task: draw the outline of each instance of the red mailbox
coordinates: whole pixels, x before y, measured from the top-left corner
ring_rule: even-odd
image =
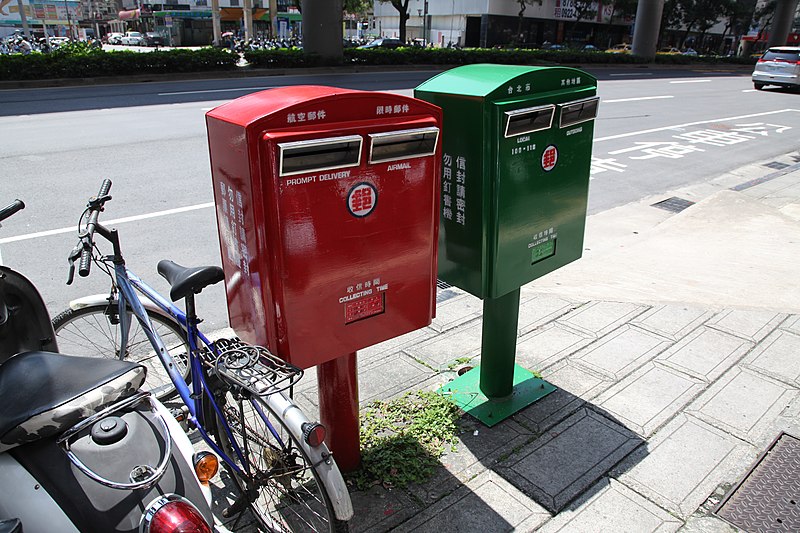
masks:
[[[308,368],[430,324],[435,313],[440,155],[440,108],[422,101],[400,95],[316,86],[296,86],[268,90],[236,99],[206,113],[217,216],[231,325],[245,341],[264,345],[297,367]]]

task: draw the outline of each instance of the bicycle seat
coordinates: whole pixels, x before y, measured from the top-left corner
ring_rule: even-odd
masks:
[[[207,266],[188,268],[177,264],[169,260],[160,260],[157,266],[158,273],[167,280],[171,287],[170,294],[171,301],[178,301],[191,294],[197,294],[201,292],[203,288],[218,283],[224,279],[224,273],[221,267],[213,266]]]
[[[119,400],[135,394],[144,381],[147,372],[144,366],[121,360],[66,355],[50,352],[33,351],[17,354],[0,366],[0,452],[40,439],[63,433],[78,422],[98,412]]]

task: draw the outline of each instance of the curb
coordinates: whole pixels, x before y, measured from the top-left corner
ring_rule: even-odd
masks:
[[[38,80],[22,80],[0,81],[0,90],[105,85],[139,83],[155,83],[175,81],[207,80],[239,78],[336,74],[403,71],[426,71],[439,72],[459,65],[360,65],[350,66],[284,68],[276,69],[241,67],[231,71],[208,71],[189,73],[147,74],[124,76],[108,76],[88,78],[61,78]],[[571,64],[549,63],[541,66],[567,66],[585,70],[600,69],[613,69],[654,70],[658,71],[671,70],[710,71],[734,73],[752,73],[753,65],[737,65],[706,63],[700,64],[586,64]]]

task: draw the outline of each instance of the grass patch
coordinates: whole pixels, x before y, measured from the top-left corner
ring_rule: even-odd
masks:
[[[348,478],[359,489],[363,490],[373,485],[404,487],[411,483],[421,483],[428,479],[439,465],[439,459],[447,448],[454,450],[457,442],[457,421],[460,416],[460,409],[446,399],[433,392],[419,391],[407,393],[398,399],[372,402],[360,413],[361,468]]]

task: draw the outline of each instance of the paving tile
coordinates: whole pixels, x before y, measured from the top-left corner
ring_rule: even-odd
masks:
[[[704,388],[704,384],[699,380],[654,363],[649,363],[598,396],[593,403],[628,428],[645,437],[649,436],[681,410],[687,404]]]
[[[684,527],[680,529],[680,533],[737,533],[740,531],[721,519],[715,516],[692,516],[686,520]]]
[[[421,511],[421,507],[403,491],[395,489],[390,490],[378,485],[363,491],[351,490],[350,494],[354,512],[354,516],[349,523],[351,533],[388,531],[402,522],[416,515]]]
[[[757,444],[767,428],[771,426],[784,410],[798,395],[798,391],[784,384],[746,369],[734,367],[695,401],[686,411],[703,420],[752,444]]]
[[[490,532],[533,531],[550,517],[549,513],[530,499],[511,484],[493,472],[487,471],[411,519],[392,531],[399,533],[423,531],[434,532],[485,533]]]
[[[437,304],[436,315],[430,327],[437,332],[443,332],[448,331],[462,324],[478,318],[482,315],[483,304],[481,300],[469,294],[462,293],[458,296],[450,299],[441,304]]]
[[[707,382],[712,382],[720,376],[729,368],[739,361],[754,344],[750,342],[712,328],[702,327],[680,341],[657,358],[659,362]]]
[[[720,313],[710,320],[706,325],[713,328],[745,339],[755,343],[759,342],[778,326],[782,322],[786,319],[787,315],[770,311],[738,310],[727,310]]]
[[[648,307],[631,303],[603,301],[594,301],[562,317],[559,322],[592,336],[600,337],[612,331],[621,325],[646,311]]]
[[[641,328],[663,336],[674,341],[678,341],[709,319],[714,316],[714,312],[702,308],[680,305],[662,305],[652,309],[635,318],[630,322]]]
[[[573,355],[571,359],[576,365],[588,368],[602,375],[612,381],[620,380],[673,344],[663,337],[636,327],[624,325]]]
[[[422,342],[435,336],[438,332],[429,327],[425,327],[385,341],[358,351],[357,356],[358,365],[361,366],[373,362],[384,354],[390,352],[396,352],[406,346]]]
[[[695,418],[681,414],[661,430],[643,447],[632,454],[614,473],[620,482],[681,518],[686,519],[701,505],[720,483],[735,481],[745,470],[754,456],[754,449],[738,439]]]
[[[581,303],[562,298],[553,295],[541,294],[530,298],[525,298],[520,305],[518,323],[519,334],[524,334],[550,321],[554,320],[579,307]]]
[[[462,416],[458,423],[458,442],[455,452],[448,448],[440,459],[441,466],[428,481],[420,485],[410,485],[407,490],[421,502],[432,502],[451,492],[503,459],[509,450],[522,445],[531,438],[531,432],[510,418],[490,428],[485,426],[472,417]]]
[[[532,370],[540,371],[592,342],[594,338],[556,323],[551,323],[537,329],[521,338],[517,342],[516,360],[518,364]]]
[[[358,368],[359,399],[362,404],[380,398],[386,397],[409,388],[409,385],[419,382],[434,374],[431,369],[415,361],[402,352],[398,352],[387,356],[378,364]]]
[[[430,340],[410,346],[404,349],[411,357],[431,366],[436,369],[443,369],[458,359],[466,357],[474,357],[480,353],[482,336],[482,323],[468,324],[437,336]]]
[[[790,315],[788,319],[781,325],[781,328],[796,334],[800,335],[800,315]]]
[[[584,492],[643,441],[625,428],[602,416],[587,409],[580,410],[519,451],[508,461],[500,465],[497,470],[509,481],[529,495],[539,504],[556,513],[575,498]]]
[[[677,531],[684,523],[614,479],[606,478],[600,481],[592,490],[540,528],[538,533],[615,533],[627,531],[665,533]]]
[[[796,387],[800,386],[800,339],[800,335],[779,329],[768,336],[742,361],[743,366],[760,372]]]
[[[535,402],[518,413],[515,417],[524,425],[536,433],[542,433],[561,421],[576,411],[594,396],[612,384],[597,376],[578,368],[565,360],[550,367],[543,372],[543,378],[548,382],[558,387],[556,391]]]

